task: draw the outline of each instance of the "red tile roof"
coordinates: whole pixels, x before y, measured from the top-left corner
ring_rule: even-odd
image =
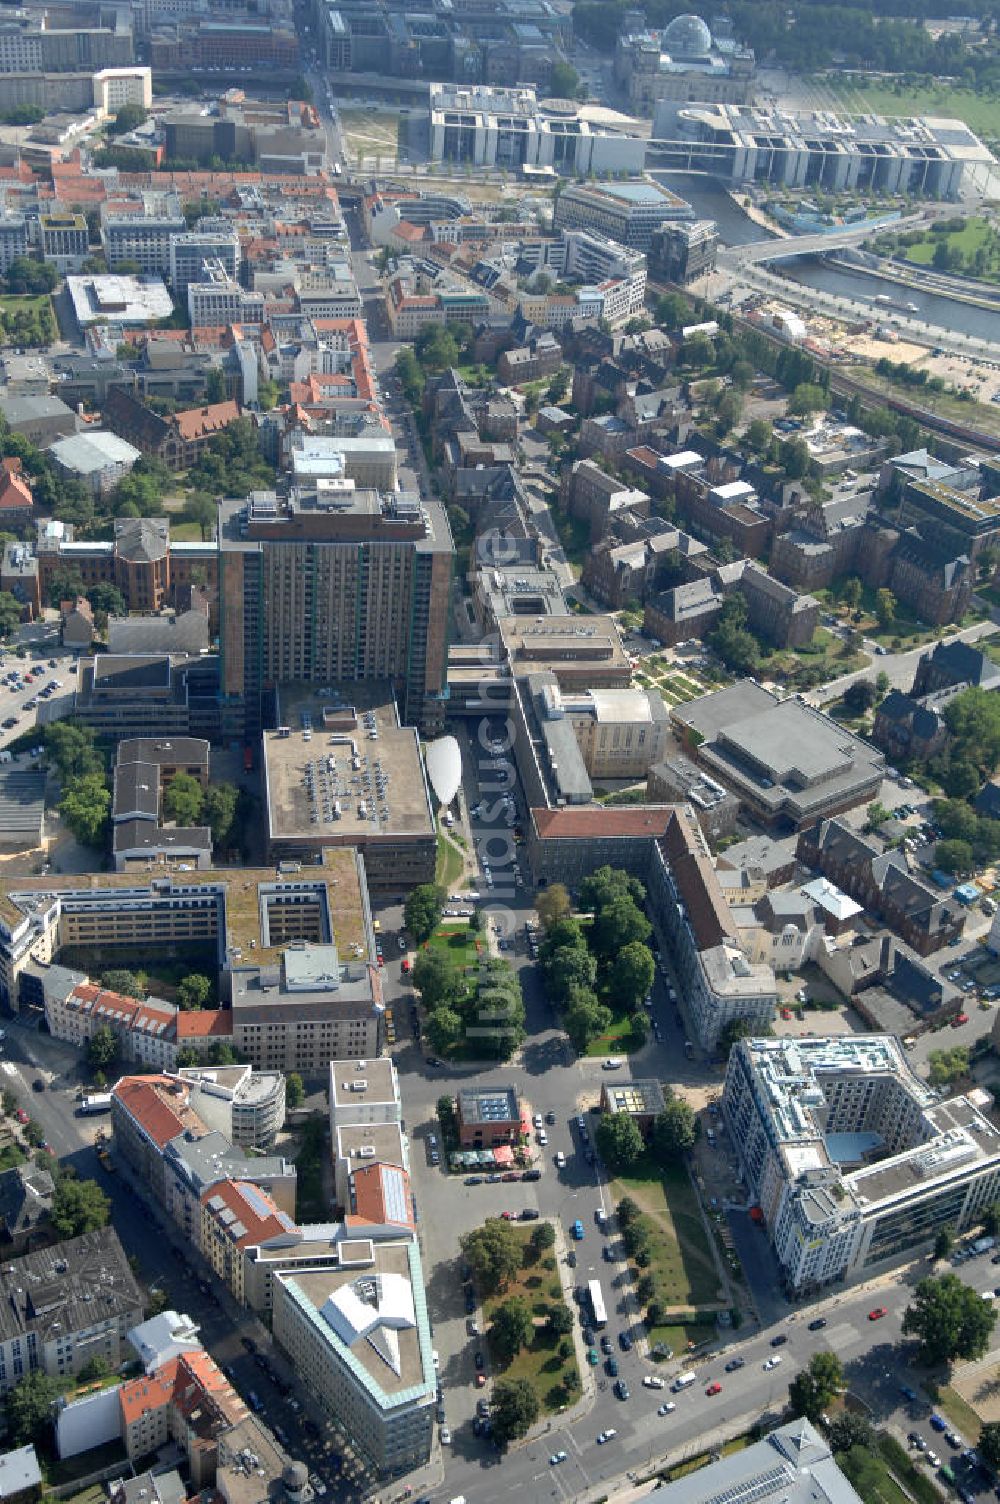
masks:
[[[207,435],[216,434],[240,417],[240,406],[233,400],[222,402],[175,413],[170,420],[176,430],[184,440],[189,442]]]
[[[231,1038],[233,1030],[232,1025],[232,1011],[227,1009],[206,1009],[195,1011],[181,1011],[176,1018],[176,1034],[178,1041],[195,1038]]]
[[[203,1133],[208,1131],[201,1119],[188,1105],[188,1089],[183,1085],[165,1075],[124,1077],[113,1088],[112,1094],[146,1135],[162,1150],[175,1137],[190,1128]]]
[[[622,836],[640,838],[644,836],[658,838],[664,835],[674,814],[675,806],[617,807],[591,806],[553,810],[538,808],[531,809],[538,836],[544,839],[581,839]]]
[[[11,473],[5,469],[0,484],[0,511],[15,512],[30,510],[33,505],[33,495],[29,486],[20,475]]]
[[[377,1225],[389,1223],[414,1227],[409,1174],[400,1168],[381,1164],[374,1164],[355,1170],[351,1178],[355,1212],[344,1220],[353,1225]],[[402,1195],[404,1213],[402,1223],[396,1214]]]
[[[232,1244],[240,1248],[251,1247],[274,1237],[296,1230],[296,1225],[274,1202],[265,1189],[240,1181],[226,1180],[217,1182],[202,1193],[201,1204]]]

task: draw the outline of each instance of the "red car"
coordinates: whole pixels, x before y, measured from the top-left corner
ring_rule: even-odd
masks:
[[[868,1313],[868,1317],[869,1321],[875,1321],[887,1316],[887,1308],[883,1307],[876,1307]]]
[[[717,1381],[709,1385],[705,1391],[707,1396],[713,1396],[719,1394],[722,1389],[722,1385]]]
[[[27,1124],[30,1120],[28,1113],[22,1108],[17,1108],[15,1115],[18,1122],[23,1125]]]
[[[969,1022],[969,1016],[964,1012],[957,1015],[952,1021],[952,1027],[957,1028]]]
[[[511,1221],[515,1219],[515,1214],[510,1211],[504,1211],[501,1215],[503,1220]]]
[[[411,972],[411,964],[408,958],[404,958],[401,963],[401,969],[404,974]]]

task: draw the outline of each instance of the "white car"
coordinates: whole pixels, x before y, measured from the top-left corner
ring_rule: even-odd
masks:
[[[664,1380],[658,1376],[648,1375],[643,1377],[642,1382],[643,1386],[652,1389],[660,1390],[665,1387]]]
[[[407,943],[405,937],[402,935],[398,935],[398,947],[401,952],[405,952],[407,948]]]
[[[555,1166],[560,1169],[565,1167],[566,1163],[566,1159],[565,1155],[562,1151],[558,1151],[555,1155],[554,1160]]]
[[[535,1113],[533,1117],[533,1125],[536,1130],[542,1128],[544,1123],[543,1115],[540,1113]]]
[[[610,1428],[598,1434],[597,1441],[597,1445],[603,1445],[617,1435],[616,1428]]]
[[[440,1441],[442,1445],[450,1445],[452,1440],[451,1433],[449,1427],[445,1425],[440,1427],[439,1435]]]
[[[440,1356],[437,1350],[432,1350],[432,1360],[435,1371],[439,1370],[440,1362]]]
[[[546,1146],[548,1142],[547,1134],[544,1128],[538,1131],[537,1141],[540,1146]]]
[[[780,1355],[773,1355],[766,1360],[763,1366],[765,1372],[771,1371],[781,1364],[783,1360]]]
[[[671,1401],[672,1402],[666,1402],[659,1407],[657,1411],[657,1416],[664,1416],[674,1412],[676,1409],[676,1403]]]
[[[602,1069],[606,1071],[613,1071],[621,1068],[623,1062],[622,1057],[613,1056],[606,1059],[603,1063]]]

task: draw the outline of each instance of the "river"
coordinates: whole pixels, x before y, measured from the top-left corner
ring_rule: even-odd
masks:
[[[882,310],[872,302],[876,296],[886,295],[896,304],[913,302],[918,311],[907,316],[934,326],[993,340],[1000,351],[1000,310],[986,310],[936,294],[923,292],[894,282],[823,262],[817,257],[804,257],[783,267],[794,281],[829,293],[872,303],[872,313],[876,318]],[[721,238],[727,245],[738,245],[766,238],[766,232],[739,208],[718,180],[696,174],[652,172],[652,176],[692,203],[699,216],[714,219],[718,224]],[[901,310],[889,308],[884,310],[886,317]]]

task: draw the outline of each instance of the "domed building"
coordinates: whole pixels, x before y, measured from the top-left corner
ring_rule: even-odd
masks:
[[[657,105],[668,100],[679,103],[745,103],[752,102],[755,70],[753,52],[740,46],[722,22],[715,37],[702,17],[692,13],[680,14],[659,31],[643,29],[639,13],[629,12],[616,48],[615,73],[619,85],[627,90],[632,108],[640,115],[653,115]]]
[[[710,59],[713,45],[712,35],[706,23],[698,15],[684,14],[673,19],[662,32],[661,43],[663,51],[661,57],[666,53],[675,62],[700,62]]]

